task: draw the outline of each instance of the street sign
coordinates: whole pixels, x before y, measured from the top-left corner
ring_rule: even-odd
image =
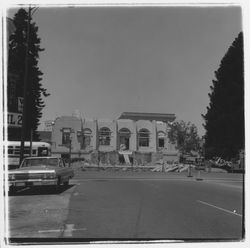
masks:
[[[22,125],[22,115],[23,114],[19,113],[8,112],[8,117],[7,119],[8,123],[8,127],[21,127]]]
[[[18,112],[21,112],[22,114],[23,110],[23,104],[24,98],[22,97],[18,97]]]

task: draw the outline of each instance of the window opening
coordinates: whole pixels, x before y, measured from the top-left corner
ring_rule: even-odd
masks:
[[[150,134],[148,130],[146,129],[141,129],[138,134],[139,142],[139,147],[149,147],[149,138]]]
[[[163,132],[159,132],[158,135],[158,147],[160,148],[164,148],[165,146],[165,133]]]
[[[85,129],[83,132],[83,136],[82,149],[85,149],[90,146],[91,142],[91,138],[92,132],[90,129]]]
[[[129,130],[126,128],[122,128],[119,132],[119,142],[120,146],[119,149],[122,150],[129,150],[130,136],[131,135],[130,130]]]
[[[68,128],[63,128],[62,131],[62,143],[63,145],[67,145],[70,144],[70,129]]]
[[[109,146],[111,141],[111,132],[109,128],[104,127],[100,129],[99,134],[99,145],[102,145]]]

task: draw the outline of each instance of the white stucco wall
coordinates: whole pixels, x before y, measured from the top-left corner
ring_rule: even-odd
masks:
[[[72,153],[77,152],[80,150],[80,143],[77,137],[77,131],[81,131],[82,127],[82,120],[75,117],[69,116],[61,116],[63,117],[58,117],[55,121],[52,130],[52,153],[65,153],[69,152],[69,148],[62,144],[62,129],[65,128],[71,128],[73,132],[71,135],[72,139],[72,144],[71,142],[72,149]]]

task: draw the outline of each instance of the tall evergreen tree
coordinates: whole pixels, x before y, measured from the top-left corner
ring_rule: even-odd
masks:
[[[28,65],[27,88],[27,117],[26,122],[27,126],[26,131],[25,138],[27,141],[30,137],[30,132],[27,130],[34,130],[33,139],[38,141],[37,129],[40,119],[42,115],[42,110],[45,106],[43,98],[48,96],[47,90],[42,86],[41,82],[43,73],[40,70],[38,66],[39,52],[45,50],[40,47],[40,39],[37,34],[38,28],[35,23],[30,20],[30,24],[28,58]],[[9,44],[8,65],[8,72],[17,75],[16,88],[16,97],[23,97],[24,85],[25,62],[27,37],[28,18],[28,14],[25,9],[21,8],[15,15],[13,21],[16,29],[14,33],[10,36]],[[21,130],[19,129],[14,136],[18,136],[14,138],[20,141]],[[10,134],[12,130],[9,127]]]
[[[243,34],[241,32],[232,44],[221,61],[220,67],[215,73],[215,80],[212,81],[213,85],[210,87],[211,91],[209,94],[210,102],[205,115],[202,115],[205,121],[204,127],[206,131],[205,138],[205,145],[206,157],[219,156],[225,159],[230,159],[238,155],[240,149],[244,149],[244,90],[243,47]]]

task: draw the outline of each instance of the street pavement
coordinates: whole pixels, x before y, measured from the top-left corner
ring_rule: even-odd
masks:
[[[26,188],[14,193],[9,196],[9,213],[8,217],[9,225],[9,238],[52,238],[74,240],[74,239],[91,240],[147,240],[151,239],[166,240],[241,240],[244,234],[243,191],[243,176],[239,174],[217,173],[193,172],[192,177],[187,177],[187,173],[136,172],[128,171],[84,171],[78,170],[69,187],[61,189],[60,193],[55,193],[51,189],[43,188],[32,189]]]

